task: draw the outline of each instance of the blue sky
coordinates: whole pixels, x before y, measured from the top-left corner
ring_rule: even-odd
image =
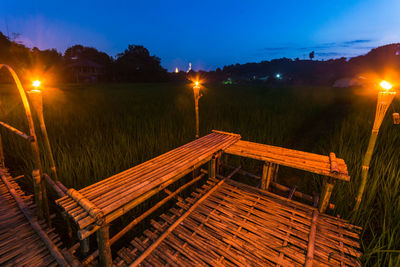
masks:
[[[36,46],[41,49],[54,48],[63,53],[67,47],[77,44],[92,46],[113,56],[122,51],[130,44],[142,44],[162,59],[162,65],[170,70],[176,66],[183,70],[191,61],[194,68],[208,70],[230,64],[252,62],[282,57],[297,58],[307,58],[310,51],[314,50],[317,58],[322,59],[352,56],[367,53],[371,48],[381,45],[400,41],[400,0],[319,0],[243,1],[171,1],[101,1],[80,1],[0,0],[0,29],[4,34],[15,32],[21,34],[18,40],[31,47]]]

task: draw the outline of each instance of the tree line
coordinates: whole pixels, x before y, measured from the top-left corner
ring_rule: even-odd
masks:
[[[306,60],[283,58],[263,61],[256,63],[237,64],[225,66],[209,72],[201,71],[197,73],[193,72],[168,73],[161,65],[161,59],[155,55],[151,55],[148,49],[140,45],[129,45],[123,52],[118,54],[115,58],[94,48],[80,45],[75,45],[69,48],[62,54],[54,49],[41,50],[35,47],[31,49],[10,39],[0,32],[0,63],[10,64],[22,77],[31,77],[33,73],[40,73],[56,82],[75,82],[76,78],[72,66],[78,66],[75,62],[90,62],[90,66],[102,68],[96,81],[105,82],[152,82],[175,81],[185,82],[188,78],[200,76],[207,82],[224,82],[229,81],[239,83],[255,82],[289,84],[322,85],[331,85],[337,80],[344,77],[357,78],[369,78],[364,76],[373,75],[381,76],[389,70],[398,80],[397,71],[400,67],[400,43],[390,44],[373,49],[365,55],[349,58],[343,58],[327,60],[314,60],[314,50],[309,55],[310,59]],[[0,70],[0,81],[7,81],[11,78]]]
[[[167,81],[169,78],[168,71],[161,66],[161,59],[155,55],[151,55],[147,48],[141,45],[130,45],[123,52],[118,54],[115,58],[110,56],[104,52],[98,51],[96,48],[77,45],[70,47],[62,54],[54,49],[41,50],[35,47],[31,49],[22,44],[12,41],[0,31],[0,63],[11,65],[22,77],[31,77],[33,73],[39,73],[44,76],[49,77],[54,81],[60,82],[75,82],[74,67],[85,66],[92,66],[101,69],[99,73],[97,81],[108,82],[150,82]],[[4,72],[0,72],[0,81],[9,81],[8,76]]]

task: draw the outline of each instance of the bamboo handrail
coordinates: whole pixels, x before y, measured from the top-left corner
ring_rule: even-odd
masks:
[[[31,142],[35,141],[33,136],[30,136],[23,132],[19,130],[8,124],[1,121],[0,120],[0,125],[21,137]]]
[[[0,64],[0,69],[5,68],[7,69],[13,78],[19,92],[24,108],[29,128],[30,136],[34,139],[30,141],[34,159],[34,169],[39,171],[39,177],[41,178],[43,172],[41,162],[39,148],[37,141],[36,133],[33,120],[32,115],[31,109],[24,89],[15,71],[9,66],[5,64]],[[50,225],[50,219],[48,206],[47,199],[46,189],[43,183],[40,178],[38,186],[34,187],[39,191],[35,191],[35,200],[37,207],[37,213],[39,218],[43,218],[43,214],[46,217],[48,225]]]

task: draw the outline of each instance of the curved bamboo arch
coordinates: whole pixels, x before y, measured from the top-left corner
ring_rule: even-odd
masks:
[[[42,178],[42,167],[40,158],[40,154],[38,145],[36,132],[34,126],[30,105],[24,89],[15,71],[9,66],[5,64],[0,64],[0,71],[4,66],[8,70],[13,78],[16,85],[18,89],[24,108],[29,127],[29,133],[32,138],[30,141],[33,154],[34,158],[34,166],[33,175],[35,194],[35,200],[38,210],[38,214],[41,219],[43,217],[42,208],[43,199],[44,195],[42,181],[41,176]]]

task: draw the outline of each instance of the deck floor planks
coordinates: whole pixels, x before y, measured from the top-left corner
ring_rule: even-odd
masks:
[[[0,253],[0,266],[19,266],[23,265],[28,266],[43,266],[58,265],[56,261],[51,254],[44,243],[32,228],[13,198],[8,189],[2,181],[0,181]],[[12,180],[5,169],[2,169],[2,173],[6,174],[8,180],[13,187],[17,194],[21,196],[25,203],[30,209],[32,213],[34,207],[30,197],[26,197],[16,182]],[[42,229],[46,232],[53,243],[57,244],[60,240],[57,234],[52,231],[55,229],[48,229],[42,223],[41,225]]]
[[[311,225],[312,214],[315,209],[294,201],[285,199],[267,192],[263,193],[256,189],[228,180],[207,198],[166,237],[145,259],[147,264],[162,265],[168,264],[182,266],[194,265],[199,266],[227,266],[244,265],[257,266],[261,265],[270,266],[279,264],[283,266],[301,266],[305,263],[305,259]],[[345,221],[325,214],[319,214],[317,222],[317,231],[315,243],[314,263],[323,266],[359,266],[357,259],[361,254],[358,250],[358,237],[360,228],[352,226]],[[157,221],[152,221],[152,228],[146,231],[147,242],[139,241],[123,252],[131,256],[127,261],[119,257],[113,262],[118,266],[129,266],[147,248],[171,225],[215,184],[216,179],[199,189],[190,197],[182,201],[178,201],[176,207],[172,208]]]

